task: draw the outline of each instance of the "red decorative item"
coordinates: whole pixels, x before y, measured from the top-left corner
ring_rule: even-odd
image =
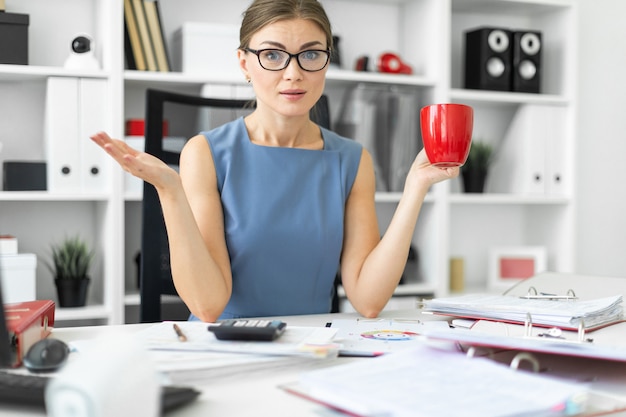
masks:
[[[17,367],[21,365],[23,358],[30,347],[38,341],[47,337],[51,332],[54,326],[55,310],[55,303],[51,300],[37,300],[15,303],[8,303],[3,305],[5,312],[7,329],[9,333],[9,338],[14,356],[12,366]]]
[[[407,64],[397,55],[393,53],[384,53],[379,56],[378,63],[378,71],[383,73],[406,74],[412,74],[413,72],[412,68]]]
[[[125,136],[145,136],[145,123],[144,119],[130,119],[126,121],[125,132]],[[163,137],[168,136],[168,126],[167,121],[163,121]]]

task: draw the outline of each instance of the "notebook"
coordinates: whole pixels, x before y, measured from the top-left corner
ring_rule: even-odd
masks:
[[[7,328],[2,291],[2,280],[0,267],[0,404],[22,405],[36,408],[45,409],[44,397],[46,384],[52,377],[29,374],[7,372],[3,369],[10,367],[14,353],[12,349]],[[163,386],[161,393],[161,411],[165,412],[194,401],[201,392],[191,387],[183,386]]]

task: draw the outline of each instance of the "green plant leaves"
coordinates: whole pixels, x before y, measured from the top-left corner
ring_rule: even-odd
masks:
[[[52,259],[53,265],[48,265],[48,267],[54,275],[56,279],[82,279],[87,277],[90,266],[94,256],[94,252],[90,250],[86,243],[79,236],[67,238],[59,244],[52,245]]]

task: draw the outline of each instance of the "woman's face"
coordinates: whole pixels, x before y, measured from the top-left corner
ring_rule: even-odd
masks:
[[[253,53],[239,50],[240,65],[245,75],[250,78],[256,94],[257,106],[260,110],[268,109],[284,116],[308,116],[309,111],[323,93],[326,73],[328,65],[319,71],[313,72],[305,71],[299,66],[296,58],[292,57],[287,67],[278,71],[267,70],[260,66],[258,57]],[[293,54],[308,50],[327,50],[326,38],[323,31],[313,22],[301,19],[295,19],[276,22],[266,26],[253,35],[250,41],[249,48],[254,50],[269,49],[280,49]]]

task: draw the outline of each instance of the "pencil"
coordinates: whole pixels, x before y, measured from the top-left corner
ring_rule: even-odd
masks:
[[[173,324],[173,328],[176,333],[178,337],[178,340],[182,342],[186,342],[187,341],[187,337],[186,336],[182,331],[179,326],[175,323]]]

